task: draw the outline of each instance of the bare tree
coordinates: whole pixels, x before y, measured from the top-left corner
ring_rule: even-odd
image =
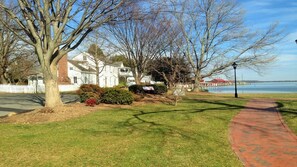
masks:
[[[10,17],[10,19],[16,23],[22,31],[22,32],[26,34],[28,38],[23,38],[18,32],[11,28],[9,26],[5,21],[0,20],[4,24],[16,35],[29,45],[33,46],[41,66],[45,84],[46,91],[45,92],[45,106],[50,107],[58,106],[63,104],[60,97],[57,80],[57,64],[64,55],[78,47],[88,34],[100,26],[113,20],[116,16],[117,9],[124,5],[125,0],[86,0],[82,1],[74,0],[70,1],[66,0],[51,0],[47,1],[37,0],[18,0],[18,5],[17,7],[21,13],[14,12],[3,3],[0,3],[0,8],[6,12]]]
[[[34,55],[34,51],[30,48],[23,48],[21,51],[21,53],[16,55],[17,56],[13,58],[9,66],[7,71],[9,82],[13,84],[25,84],[29,76],[36,73],[36,68],[40,66],[39,65],[36,55]]]
[[[195,76],[195,86],[196,90],[199,90],[199,83],[201,79],[212,76],[225,73],[230,69],[232,63],[236,62],[241,66],[245,66],[259,71],[259,67],[272,62],[276,58],[272,53],[274,44],[280,40],[280,34],[277,30],[277,26],[273,25],[264,32],[258,32],[249,30],[244,24],[244,16],[242,11],[234,1],[230,0],[218,1],[220,0],[191,0],[187,1],[171,0],[172,12],[171,12],[179,25],[185,40],[184,53],[188,60]]]
[[[101,85],[99,84],[100,80],[100,75],[106,66],[107,65],[111,64],[111,62],[109,59],[111,54],[112,54],[109,46],[108,47],[108,42],[105,40],[108,35],[100,29],[96,29],[98,30],[92,32],[84,41],[82,45],[83,46],[78,49],[82,53],[86,52],[89,54],[86,54],[86,55],[91,62],[92,63],[88,65],[90,65],[95,69],[96,73],[96,84]],[[87,50],[87,52],[85,48],[89,48]],[[104,47],[104,51],[103,49]]]
[[[191,71],[190,67],[186,58],[182,52],[182,48],[179,48],[183,45],[183,41],[178,34],[174,33],[168,34],[169,38],[174,38],[167,48],[166,49],[161,56],[153,61],[152,62],[150,66],[150,73],[154,77],[156,81],[164,81],[170,89],[172,89],[179,83],[189,83],[191,76],[190,78]]]
[[[96,84],[99,85],[100,80],[99,76],[102,71],[103,71],[104,67],[108,62],[107,61],[107,56],[105,56],[105,55],[101,49],[97,44],[91,44],[87,51],[89,54],[90,55],[89,58],[95,65],[96,77]],[[101,66],[100,64],[101,61]]]
[[[31,71],[34,67],[36,63],[37,59],[33,58],[34,54],[33,49],[20,40],[20,38],[12,32],[0,22],[0,79],[0,83],[4,84],[18,82],[22,82],[26,79],[29,74],[28,71]],[[6,22],[6,24],[10,26],[11,29],[18,31],[18,28],[15,23],[12,22],[9,17],[8,14],[1,10],[0,13],[1,20]],[[24,33],[18,35],[25,37]]]
[[[151,11],[149,15],[147,14],[145,15],[141,13],[139,8],[134,8],[130,19],[120,23],[110,26],[109,30],[114,37],[110,40],[118,53],[125,56],[128,61],[129,66],[133,74],[136,83],[139,84],[142,78],[147,72],[149,62],[159,56],[160,54],[168,44],[166,33],[170,28],[171,24],[169,20],[164,17],[160,17],[156,11]]]
[[[0,83],[5,84],[6,84],[10,81],[8,81],[8,76],[7,71],[12,59],[11,57],[16,48],[19,41],[19,39],[8,29],[2,24],[0,24]],[[0,20],[2,20],[6,22],[11,26],[12,26],[9,18],[6,13],[2,10],[0,12]]]

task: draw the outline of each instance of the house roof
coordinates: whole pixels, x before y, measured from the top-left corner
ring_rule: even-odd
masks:
[[[115,62],[110,65],[117,67],[121,67],[123,63],[121,62]]]
[[[223,79],[218,78],[216,79],[211,80],[212,83],[222,83],[229,82]]]
[[[86,68],[81,65],[82,64],[86,63],[86,61],[81,61],[69,60],[67,61],[76,67],[80,70],[84,72],[96,72],[93,68],[89,67],[90,68]]]

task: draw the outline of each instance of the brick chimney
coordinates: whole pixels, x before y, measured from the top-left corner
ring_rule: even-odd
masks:
[[[68,76],[68,59],[67,61],[68,57],[67,54],[63,56],[58,63],[58,84],[71,84],[70,78]]]

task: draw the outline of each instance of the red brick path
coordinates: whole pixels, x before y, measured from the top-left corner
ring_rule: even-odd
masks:
[[[284,123],[279,113],[276,108],[276,103],[271,100],[255,99],[247,103],[246,107],[238,115],[234,117],[230,125],[230,139],[232,144],[232,148],[246,167],[297,167],[297,137],[288,128]]]

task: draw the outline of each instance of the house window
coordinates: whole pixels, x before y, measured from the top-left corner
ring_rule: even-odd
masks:
[[[128,69],[127,68],[123,69],[120,69],[120,72],[126,72],[124,73],[128,72]]]
[[[75,84],[76,82],[77,84],[77,77],[76,76],[73,78]]]
[[[70,70],[73,70],[73,67],[70,67]]]
[[[85,83],[89,83],[87,82],[88,80],[86,76],[85,75]]]
[[[85,61],[87,60],[87,56],[84,55],[83,58],[84,62]]]

